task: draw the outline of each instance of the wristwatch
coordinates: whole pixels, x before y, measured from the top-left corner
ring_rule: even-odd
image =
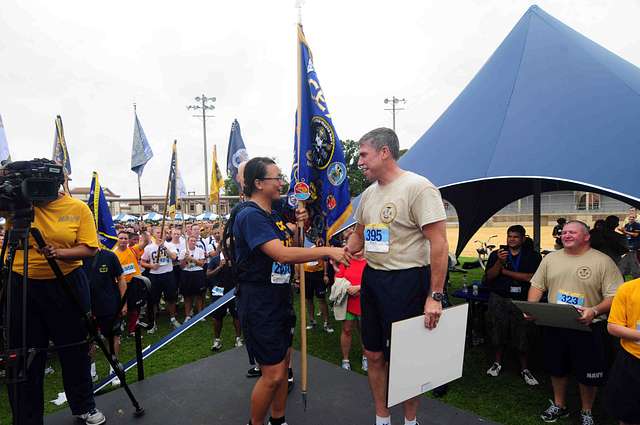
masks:
[[[431,297],[434,300],[438,302],[442,302],[444,295],[442,292],[432,292]]]

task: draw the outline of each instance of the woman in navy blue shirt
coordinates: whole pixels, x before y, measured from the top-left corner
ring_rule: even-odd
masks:
[[[233,268],[238,283],[238,312],[248,352],[255,358],[262,371],[261,377],[255,384],[251,398],[251,419],[249,425],[262,425],[270,406],[271,412],[270,425],[285,425],[284,415],[287,396],[287,381],[288,363],[295,325],[295,319],[290,281],[293,273],[292,264],[303,263],[328,257],[337,262],[348,264],[350,257],[343,248],[320,247],[316,248],[304,248],[294,247],[293,237],[295,225],[286,223],[280,214],[272,209],[272,202],[279,200],[284,182],[281,172],[273,160],[259,157],[249,160],[244,169],[244,193],[247,200],[236,211],[235,217],[230,218],[229,229],[234,236],[227,250],[235,261]]]

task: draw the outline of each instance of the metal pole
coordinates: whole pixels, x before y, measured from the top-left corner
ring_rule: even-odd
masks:
[[[396,102],[397,100],[395,96],[393,96],[392,99],[392,128],[395,133],[396,125]]]
[[[207,146],[206,123],[206,98],[203,93],[202,98],[202,110],[203,128],[204,150],[204,158],[205,190],[205,199],[206,211],[210,211],[209,193],[208,182],[208,171]]]
[[[534,238],[534,245],[535,249],[539,252],[540,251],[541,237],[541,183],[538,179],[533,182],[533,216]]]

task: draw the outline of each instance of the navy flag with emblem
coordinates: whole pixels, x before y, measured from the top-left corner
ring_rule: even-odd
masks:
[[[99,242],[102,248],[112,249],[117,241],[117,234],[107,202],[101,186],[100,186],[97,172],[93,172],[93,176],[88,201],[88,205],[93,214],[95,223],[98,233]]]
[[[305,190],[307,185],[310,195],[307,206],[312,224],[306,236],[314,241],[319,237],[326,240],[348,219],[352,212],[349,185],[342,144],[334,127],[324,94],[314,67],[312,54],[305,38],[301,25],[298,25],[298,85],[298,108],[296,116],[296,130],[294,150],[294,158],[289,195],[289,206],[294,207],[296,203],[295,193],[297,184]]]
[[[131,170],[136,172],[140,177],[146,164],[153,156],[153,153],[139,120],[137,116],[137,112],[134,112],[135,119],[134,122],[134,128],[131,163]]]
[[[227,153],[227,172],[234,182],[239,186],[237,177],[239,164],[249,159],[241,133],[240,127],[237,119],[234,119],[231,128]]]
[[[177,189],[178,180],[177,151],[177,143],[178,142],[174,141],[172,151],[172,155],[171,160],[169,177],[168,198],[168,213],[172,219],[174,219],[177,207],[178,190]]]
[[[60,116],[58,115],[55,121],[55,131],[53,152],[52,159],[57,163],[63,166],[65,175],[70,177],[71,173],[71,167],[70,160],[66,143],[62,121]]]

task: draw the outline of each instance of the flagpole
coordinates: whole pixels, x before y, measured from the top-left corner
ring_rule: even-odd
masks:
[[[306,327],[307,317],[305,293],[306,295],[306,288],[304,264],[299,264],[298,268],[300,292],[301,340],[301,393],[305,412],[307,407],[308,364],[307,361],[307,336]],[[303,2],[299,1],[297,5],[298,10],[297,35],[297,87],[298,101],[296,127],[297,143],[297,158],[298,170],[300,170],[300,143],[302,119],[302,91],[301,87],[302,81],[302,67],[301,63],[302,57],[300,36],[299,35],[302,25],[301,11]],[[298,220],[297,224],[298,240],[299,247],[304,247],[304,221]],[[304,209],[305,206],[303,201],[298,201],[298,209]],[[299,180],[300,172],[297,176]]]
[[[168,210],[168,202],[171,180],[171,169],[172,165],[170,162],[170,171],[168,180],[167,187],[164,204],[164,210],[162,219],[161,230],[161,238],[164,238],[164,232],[166,217]],[[174,140],[173,145],[172,154],[172,158],[173,160],[173,155],[175,151],[177,143],[177,140]]]
[[[142,200],[141,189],[141,182],[140,173],[136,172],[137,176],[138,187],[139,197],[139,207],[140,207],[139,211],[140,215],[139,220],[140,224],[142,223],[144,212]],[[137,106],[135,102],[133,103],[134,113],[134,117],[137,118]],[[135,128],[134,129],[134,138],[135,136]],[[134,122],[134,127],[135,127],[135,123]]]

